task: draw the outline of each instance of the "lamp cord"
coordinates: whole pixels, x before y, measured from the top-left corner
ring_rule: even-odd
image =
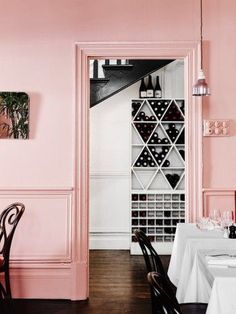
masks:
[[[203,14],[202,10],[203,12],[202,0],[200,0],[200,20],[201,18],[200,25],[200,41],[201,57],[201,70],[203,67]]]

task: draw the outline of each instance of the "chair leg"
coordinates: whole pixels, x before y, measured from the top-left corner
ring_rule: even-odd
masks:
[[[9,269],[8,267],[5,271],[5,283],[6,293],[6,297],[7,299],[11,299],[12,298],[11,293],[10,280],[9,273]]]

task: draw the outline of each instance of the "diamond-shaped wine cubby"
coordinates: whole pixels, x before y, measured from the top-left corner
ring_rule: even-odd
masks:
[[[184,121],[184,117],[182,111],[178,105],[178,103],[174,100],[172,100],[162,119],[164,121]]]
[[[144,231],[152,242],[162,242],[164,243],[173,241],[177,222],[185,222],[185,115],[185,103],[183,99],[137,99],[132,101],[132,109],[131,136],[132,140],[131,167],[131,220],[132,224],[131,229],[132,234],[131,251],[135,240],[133,233],[134,229],[138,228]]]

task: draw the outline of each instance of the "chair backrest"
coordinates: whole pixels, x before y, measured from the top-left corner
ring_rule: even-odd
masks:
[[[140,230],[136,229],[134,232],[134,234],[139,244],[142,251],[146,266],[147,270],[147,274],[149,272],[155,271],[159,273],[163,276],[166,276],[166,274],[160,258],[156,251],[153,247],[150,241],[144,232]]]
[[[14,233],[17,225],[24,212],[25,208],[24,204],[20,203],[14,203],[10,205],[0,214],[0,257],[2,254],[4,261],[4,265],[7,265],[9,261],[9,257],[11,245]]]
[[[164,277],[160,274],[156,272],[150,272],[147,276],[148,281],[150,285],[152,302],[155,306],[155,313],[158,314],[182,314],[179,304],[175,296],[169,294],[169,290],[168,283]]]

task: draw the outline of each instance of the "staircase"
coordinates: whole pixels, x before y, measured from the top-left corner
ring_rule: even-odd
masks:
[[[140,80],[142,78],[160,69],[170,63],[174,61],[174,59],[156,60],[139,60],[136,59],[132,60],[104,60],[104,64],[101,65],[102,69],[99,69],[100,62],[98,60],[94,60],[92,66],[92,76],[90,79],[90,107],[94,106]]]

